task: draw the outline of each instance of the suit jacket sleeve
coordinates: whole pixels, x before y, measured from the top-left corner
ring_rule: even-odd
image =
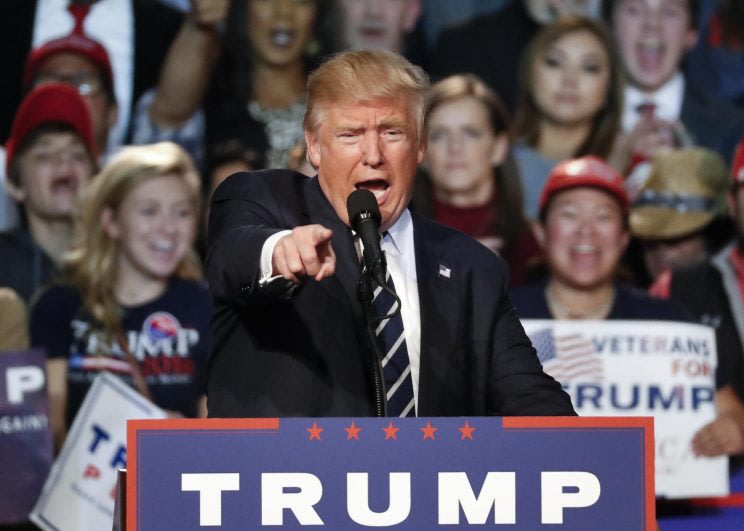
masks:
[[[266,185],[267,176],[260,172],[250,173],[240,173],[230,176],[215,192],[211,204],[208,235],[208,249],[205,262],[208,281],[215,302],[243,305],[250,299],[258,299],[267,295],[256,289],[260,275],[260,258],[263,245],[268,237],[281,230],[292,228],[282,217],[283,209],[271,187]]]
[[[491,323],[481,323],[477,325],[490,332],[490,345],[486,405],[488,415],[514,415],[530,416],[535,415],[575,415],[570,399],[557,381],[544,372],[534,349],[517,316],[508,294],[508,273],[505,264],[499,260],[500,268],[500,287],[494,292],[498,294],[498,300],[490,302],[496,306]],[[489,293],[489,290],[476,290],[476,293]]]

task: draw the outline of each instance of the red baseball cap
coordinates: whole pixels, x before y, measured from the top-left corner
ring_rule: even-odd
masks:
[[[540,210],[541,216],[550,200],[556,193],[566,189],[582,186],[598,188],[610,193],[618,202],[627,216],[629,210],[630,202],[624,184],[624,179],[615,169],[598,157],[594,156],[586,156],[581,158],[565,161],[555,166],[549,174],[540,199]]]
[[[113,73],[108,53],[101,43],[81,33],[73,33],[66,36],[49,41],[32,50],[27,58],[24,70],[23,81],[24,86],[29,86],[39,66],[44,60],[53,55],[64,52],[77,54],[85,57],[95,64],[102,72],[108,86],[113,86]]]
[[[17,149],[28,135],[40,125],[53,122],[68,124],[84,141],[92,157],[97,158],[97,152],[93,138],[91,121],[89,112],[85,102],[75,89],[70,86],[61,83],[43,85],[31,91],[23,100],[17,111],[12,125],[10,137],[5,145],[6,153],[6,171],[9,171],[12,161]]]
[[[743,136],[739,143],[738,143],[734,152],[734,156],[732,166],[732,181],[736,184],[744,183],[744,138]]]

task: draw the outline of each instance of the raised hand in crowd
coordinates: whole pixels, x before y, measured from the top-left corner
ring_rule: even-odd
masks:
[[[217,28],[226,20],[229,8],[229,0],[193,0],[191,11],[184,21],[170,48],[163,64],[155,98],[149,111],[151,119],[160,127],[177,126],[187,121],[198,108],[206,92],[214,64],[221,50]]]
[[[693,145],[692,139],[681,122],[665,120],[651,113],[644,113],[638,122],[629,133],[620,135],[613,151],[609,158],[609,162],[620,171],[627,173],[631,170],[635,162],[652,159],[655,153],[662,148],[673,148],[688,147]]]
[[[193,23],[199,26],[215,28],[225,20],[229,9],[229,0],[191,0],[191,10],[187,18]]]
[[[744,406],[730,385],[718,390],[716,394],[716,405],[718,412],[716,419],[706,425],[697,432],[692,441],[692,447],[695,455],[711,457],[723,455],[735,455],[744,453]]]

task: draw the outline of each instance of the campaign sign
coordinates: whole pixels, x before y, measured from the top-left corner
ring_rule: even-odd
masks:
[[[571,397],[574,407],[579,415],[653,416],[655,421],[656,467],[656,492],[659,497],[679,498],[724,495],[728,493],[728,461],[726,457],[710,458],[694,456],[690,442],[697,431],[715,418],[715,388],[716,348],[714,331],[710,327],[686,323],[635,321],[567,321],[523,320],[523,324],[535,347],[545,370],[559,381]]]
[[[118,468],[126,468],[126,420],[134,418],[164,418],[165,414],[117,377],[107,373],[101,373],[94,381],[73,423],[60,453],[52,468],[41,495],[31,514],[31,520],[44,530],[75,531],[97,531],[112,529],[115,494]]]
[[[226,419],[200,419],[128,422],[127,530],[147,531],[216,529],[235,530],[277,528],[296,530],[318,527],[344,531],[374,527],[413,530],[491,527],[524,530],[553,529],[620,531],[655,529],[653,486],[653,427],[651,418],[505,417],[438,418]]]
[[[32,350],[0,353],[0,471],[0,524],[23,522],[28,519],[28,515],[38,498],[52,462],[53,447],[48,415],[49,411],[45,369],[46,357],[42,350]]]

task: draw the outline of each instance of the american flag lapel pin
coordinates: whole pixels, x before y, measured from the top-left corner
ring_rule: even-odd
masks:
[[[440,263],[438,273],[440,277],[448,278],[448,280],[451,276],[451,269],[441,264]]]

